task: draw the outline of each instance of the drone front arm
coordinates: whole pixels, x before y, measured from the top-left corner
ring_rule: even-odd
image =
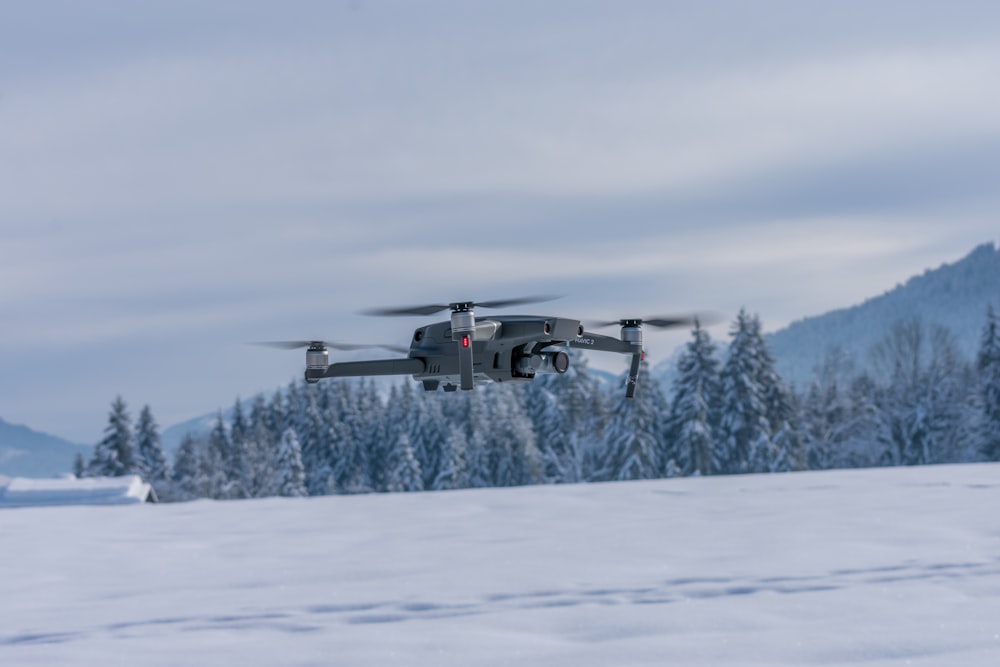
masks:
[[[612,352],[624,354],[632,354],[635,352],[634,347],[631,343],[627,343],[617,338],[600,334],[585,332],[583,335],[575,339],[567,341],[566,345],[573,348],[606,352]]]
[[[626,398],[633,398],[636,390],[639,370],[643,355],[641,342],[627,342],[619,339],[604,335],[585,332],[583,335],[573,340],[567,341],[566,345],[574,348],[627,354],[632,356],[629,372],[626,381]]]

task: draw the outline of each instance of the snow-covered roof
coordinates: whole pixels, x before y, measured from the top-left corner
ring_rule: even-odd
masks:
[[[115,477],[36,479],[22,478],[0,479],[0,507],[48,506],[61,505],[96,505],[129,504],[156,501],[156,496],[151,486],[136,475],[129,476]]]

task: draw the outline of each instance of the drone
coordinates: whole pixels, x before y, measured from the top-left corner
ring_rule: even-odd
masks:
[[[587,331],[580,320],[553,316],[502,315],[476,318],[475,309],[497,309],[552,301],[556,297],[526,297],[481,302],[467,301],[362,311],[369,316],[429,316],[450,310],[450,319],[415,328],[409,348],[388,345],[348,344],[317,340],[268,342],[259,344],[286,349],[306,348],[305,382],[314,384],[325,378],[372,376],[410,375],[422,384],[425,391],[443,391],[471,390],[482,384],[533,381],[539,374],[565,374],[571,363],[566,348],[618,353],[632,357],[626,383],[626,398],[634,397],[641,362],[644,358],[643,326],[666,329],[692,325],[699,321],[697,316],[633,318],[589,324],[595,328],[620,326],[619,338]],[[330,363],[329,350],[356,350],[365,348],[379,348],[405,354],[406,358],[380,359]]]

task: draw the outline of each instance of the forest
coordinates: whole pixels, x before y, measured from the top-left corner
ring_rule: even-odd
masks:
[[[758,318],[742,309],[731,325],[727,345],[721,346],[696,324],[677,362],[677,371],[668,392],[658,385],[643,361],[636,398],[626,399],[621,385],[604,381],[589,371],[584,355],[571,351],[571,369],[562,376],[540,376],[532,382],[478,387],[467,393],[426,392],[407,381],[383,391],[371,379],[292,383],[269,398],[259,395],[247,406],[239,398],[228,412],[220,411],[208,436],[186,436],[171,460],[163,450],[158,426],[148,404],[134,422],[122,397],[113,401],[104,435],[89,461],[79,456],[74,467],[78,476],[138,474],[153,484],[162,501],[392,492],[661,478],[679,476],[753,473],[1000,460],[1000,332],[993,308],[985,314],[979,350],[974,360],[962,359],[949,329],[914,318],[895,322],[860,369],[836,349],[825,350],[808,387],[788,386],[777,373]]]

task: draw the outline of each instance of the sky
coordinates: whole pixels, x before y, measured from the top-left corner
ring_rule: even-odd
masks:
[[[100,439],[111,402],[120,394],[135,411],[147,403],[163,427],[288,383],[304,369],[302,354],[247,346],[248,341],[314,339],[405,345],[421,318],[375,319],[357,314],[365,308],[556,293],[564,298],[529,311],[590,320],[707,311],[724,316],[710,331],[720,341],[739,307],[758,313],[769,332],[800,318],[855,304],[998,237],[1000,150],[1000,5],[990,2],[917,3],[907,2],[403,2],[41,2],[0,7],[0,418],[87,444]],[[651,360],[666,358],[687,333],[646,335]],[[593,366],[624,371],[623,359],[593,356]]]

